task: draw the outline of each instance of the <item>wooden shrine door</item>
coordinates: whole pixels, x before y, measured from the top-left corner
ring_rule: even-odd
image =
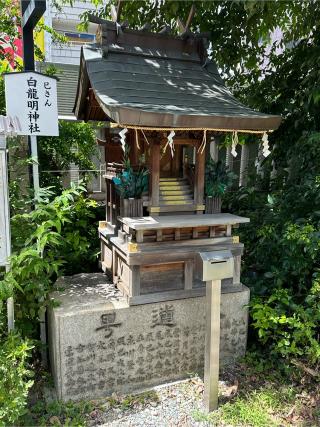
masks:
[[[168,145],[165,152],[164,151],[165,144],[163,143],[160,150],[160,178],[167,178],[172,177],[176,178],[183,177],[183,147],[180,145],[175,145],[174,148],[173,158],[172,156],[170,147]]]

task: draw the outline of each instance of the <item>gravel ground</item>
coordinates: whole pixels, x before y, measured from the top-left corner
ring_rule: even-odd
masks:
[[[184,381],[153,388],[148,394],[145,400],[139,395],[127,397],[114,396],[115,401],[120,402],[114,406],[109,403],[102,404],[101,409],[97,410],[90,414],[89,426],[117,427],[119,426],[150,427],[182,427],[205,426],[209,423],[203,422],[197,422],[191,414],[199,412],[203,413],[202,399],[203,395],[203,383],[200,378],[195,377]],[[224,387],[224,382],[220,382],[219,388]]]

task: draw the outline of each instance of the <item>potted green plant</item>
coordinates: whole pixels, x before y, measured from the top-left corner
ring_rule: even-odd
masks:
[[[125,217],[139,217],[143,216],[143,204],[142,195],[148,190],[148,175],[149,173],[147,169],[144,165],[139,165],[139,169],[135,170],[133,169],[127,156],[125,156],[124,163],[124,170],[115,177],[113,179],[116,190],[120,197],[120,216]]]
[[[233,181],[235,177],[235,174],[229,170],[220,160],[216,162],[211,159],[206,163],[205,176],[205,198],[206,196],[205,205],[206,207],[205,212],[210,214],[215,213],[221,213],[222,195],[226,192],[227,188],[231,186]]]

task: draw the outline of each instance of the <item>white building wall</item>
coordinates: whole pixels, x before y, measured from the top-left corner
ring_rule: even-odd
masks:
[[[74,7],[66,6],[62,7],[61,12],[51,5],[51,0],[47,0],[47,8],[44,19],[46,24],[62,34],[66,32],[73,33],[84,33],[76,27],[81,23],[81,14],[88,10],[92,11],[94,14],[95,6],[89,1],[74,1]],[[53,43],[50,35],[46,33],[45,40],[46,62],[49,62],[65,64],[72,64],[79,65],[80,52],[82,44],[80,40],[76,42],[72,41],[67,44],[61,45],[58,43]],[[94,24],[89,24],[88,30],[85,33],[88,34],[95,35],[97,26]]]
[[[95,10],[95,6],[89,1],[84,2],[84,1],[75,0],[73,3],[73,7],[68,6],[66,5],[62,7],[62,11],[61,12],[54,8],[52,8],[52,12],[53,18],[54,20],[61,19],[61,20],[74,21],[80,23],[80,19],[79,16],[84,12],[88,10],[96,11]]]
[[[73,68],[64,64],[70,64],[79,66],[81,48],[83,40],[70,41],[68,44],[53,43],[51,35],[46,32],[45,39],[45,54],[47,63],[56,64],[60,64],[57,68],[63,71],[58,77],[68,83],[67,89],[63,95],[60,92],[60,103],[65,102],[66,95],[71,91],[70,97],[74,98],[76,90],[70,83],[70,74]],[[62,34],[66,32],[70,33],[83,34],[77,27],[81,21],[81,14],[88,10],[95,11],[95,7],[89,0],[85,2],[77,0],[73,2],[73,7],[63,6],[61,12],[52,7],[51,0],[47,0],[47,9],[44,18],[46,24]],[[91,171],[86,171],[92,175],[88,185],[88,189],[94,199],[100,200],[104,200],[105,196],[105,180],[102,178],[105,173],[105,168],[104,147],[97,146],[96,154],[92,159],[95,165],[96,175]],[[75,164],[70,163],[69,174],[70,182],[77,183],[83,174]],[[90,24],[85,34],[95,35],[97,26],[96,24]],[[69,180],[67,180],[66,185],[69,185]]]
[[[72,45],[65,47],[61,47],[54,44],[52,44],[51,55],[51,62],[56,63],[70,64],[79,65],[81,46],[76,46]]]

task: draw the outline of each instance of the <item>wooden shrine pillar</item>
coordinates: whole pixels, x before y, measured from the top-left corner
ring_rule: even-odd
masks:
[[[195,148],[196,151],[195,156],[195,173],[194,196],[194,201],[197,207],[197,212],[198,214],[202,214],[204,210],[198,209],[203,205],[204,201],[204,186],[205,164],[205,150],[199,151],[199,144]]]
[[[152,215],[159,215],[159,197],[160,175],[160,141],[153,141],[151,147],[151,172],[150,181],[151,187],[150,202],[151,200],[150,213]]]

